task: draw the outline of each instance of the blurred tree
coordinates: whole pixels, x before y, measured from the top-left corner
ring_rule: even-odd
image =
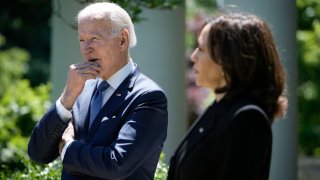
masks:
[[[1,74],[0,75],[0,80],[1,84],[0,89],[0,99],[4,93],[9,85],[13,83],[13,81],[15,81],[21,78],[26,71],[26,63],[29,59],[29,53],[24,50],[23,49],[14,47],[14,48],[7,49],[3,49],[0,53],[0,65],[1,63],[0,70]],[[6,40],[0,33],[0,48],[2,49],[4,45],[5,47],[6,41]]]
[[[4,37],[0,35],[0,60],[0,79],[1,83],[0,92],[0,152],[0,171],[3,169],[16,169],[23,168],[19,158],[26,156],[26,153],[28,138],[35,124],[41,117],[50,105],[49,99],[50,85],[43,85],[32,88],[28,79],[22,79],[22,77],[26,71],[25,67],[29,58],[29,53],[21,48],[11,48],[5,49],[4,47],[6,41]]]
[[[50,43],[50,22],[49,22],[51,15],[51,0],[11,0],[9,1],[0,1],[0,33],[6,37],[7,41],[6,45],[0,49],[7,49],[11,47],[19,47],[27,50],[30,55],[30,60],[27,65],[26,73],[22,75],[31,81],[32,86],[35,86],[41,83],[47,82],[49,74],[49,65]]]
[[[299,52],[298,55],[299,73],[298,86],[298,100],[299,114],[298,118],[299,126],[299,147],[301,154],[320,156],[320,114],[319,110],[320,104],[319,98],[320,86],[320,14],[320,0],[298,0],[296,1],[298,12],[298,24],[297,39]]]

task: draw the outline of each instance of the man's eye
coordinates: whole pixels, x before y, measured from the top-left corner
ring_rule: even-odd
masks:
[[[94,40],[98,40],[99,38],[95,36],[90,39]]]

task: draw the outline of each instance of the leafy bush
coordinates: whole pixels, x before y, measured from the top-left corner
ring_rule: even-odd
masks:
[[[0,171],[4,170],[13,171],[25,168],[23,163],[21,161],[21,157],[26,157],[27,145],[30,134],[35,124],[50,106],[49,98],[50,90],[51,89],[49,84],[41,85],[37,87],[31,87],[29,80],[21,79],[26,72],[27,62],[29,59],[29,54],[25,50],[18,48],[8,48],[0,51],[0,62],[2,65],[0,68],[1,73],[0,76],[1,85],[0,90],[0,144]],[[0,35],[0,47],[4,45],[6,41],[4,37]]]
[[[0,97],[2,97],[8,87],[8,86],[12,85],[16,81],[22,78],[23,74],[27,71],[27,64],[26,64],[30,57],[28,52],[20,48],[19,48],[13,47],[15,48],[12,48],[0,50],[0,64],[1,62],[0,70],[1,74],[0,75],[0,80],[1,84],[0,89]],[[6,40],[0,33],[0,48],[5,45],[6,41]]]
[[[3,168],[4,165],[15,166],[16,158],[17,155],[21,156],[25,156],[26,154],[28,139],[31,132],[36,123],[50,106],[49,97],[50,85],[42,85],[35,88],[30,87],[29,80],[19,80],[14,84],[10,85],[6,90],[3,96],[0,100],[0,151],[1,155],[0,162],[2,164],[0,168]]]
[[[159,162],[158,163],[155,175],[154,180],[165,180],[167,176],[168,170],[168,165],[164,163],[165,156],[164,153],[161,153]]]
[[[56,180],[60,179],[62,167],[60,158],[46,165],[40,165],[32,162],[29,158],[22,157],[20,158],[19,158],[24,168],[18,171],[4,170],[6,171],[0,171],[0,179],[4,179],[5,180],[9,179],[30,180],[28,179],[37,180]],[[165,180],[167,176],[168,166],[163,162],[164,160],[164,154],[162,153],[160,157],[160,162],[159,160],[155,175],[154,180]]]
[[[40,165],[33,162],[28,158],[26,157],[19,157],[20,161],[24,168],[18,171],[13,171],[9,169],[7,169],[4,171],[0,171],[0,179],[7,180],[11,179],[26,180],[31,180],[29,179],[36,180],[56,180],[60,179],[61,175],[62,166],[61,165],[61,160],[56,160],[46,165]]]
[[[298,29],[297,34],[298,50],[298,65],[299,69],[298,88],[298,103],[299,111],[298,115],[299,145],[300,154],[320,157],[320,114],[318,110],[320,106],[319,96],[320,84],[320,73],[319,75],[320,67],[320,26],[320,1],[316,0],[298,0],[296,1],[298,12]]]

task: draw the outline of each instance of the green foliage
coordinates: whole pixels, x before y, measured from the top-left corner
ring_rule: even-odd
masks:
[[[164,153],[161,153],[159,162],[158,163],[155,175],[154,180],[165,180],[167,176],[168,170],[168,164],[167,166],[164,162],[165,157]]]
[[[16,48],[5,49],[7,50],[0,51],[0,65],[1,63],[0,70],[1,74],[0,75],[0,80],[1,84],[0,89],[0,96],[1,98],[3,94],[8,86],[15,80],[16,80],[20,79],[27,69],[25,64],[29,59],[29,55],[25,50],[18,48],[14,47]],[[0,33],[0,48],[5,45],[6,41],[5,37],[3,37]]]
[[[129,13],[131,17],[133,22],[138,22],[144,19],[144,18],[141,17],[141,14],[143,10],[143,8],[154,9],[172,9],[177,7],[183,4],[184,2],[184,0],[137,0],[133,1],[125,0],[110,0],[113,2],[118,4],[125,9]],[[93,0],[96,2],[102,0]]]
[[[58,180],[61,178],[61,174],[62,168],[60,159],[58,159],[46,165],[40,165],[33,162],[28,158],[22,157],[20,159],[19,157],[21,163],[23,167],[24,168],[18,171],[13,171],[9,169],[5,171],[0,171],[0,179],[7,180],[31,180],[29,179],[36,180]]]
[[[30,86],[29,80],[21,79],[26,71],[25,70],[29,55],[25,50],[18,48],[10,48],[0,51],[0,61],[2,65],[0,68],[1,73],[0,78],[2,85],[0,89],[0,155],[0,170],[5,169],[16,170],[24,167],[19,158],[20,157],[26,157],[27,143],[31,132],[36,123],[46,111],[50,105],[49,99],[50,85],[40,85],[34,88]],[[0,35],[0,45],[4,45],[5,41],[4,37]]]
[[[320,84],[320,50],[320,2],[317,0],[297,0],[298,16],[298,24],[297,39],[299,51],[298,58],[299,62],[298,97],[299,114],[298,118],[299,124],[299,139],[300,153],[310,155],[320,156],[320,114],[318,110],[320,106],[319,96]]]
[[[19,54],[21,59],[31,59],[26,63],[21,62],[18,66],[13,64],[9,68],[23,68],[23,78],[29,79],[32,86],[36,86],[47,81],[49,76],[49,64],[50,42],[50,28],[51,7],[52,3],[51,0],[12,0],[8,1],[0,1],[0,32],[7,40],[5,45],[0,50],[9,49],[16,51],[11,48],[19,47],[17,51],[22,51],[24,52]],[[22,57],[26,55],[27,53],[29,57]],[[5,63],[10,64],[10,60]],[[18,63],[18,59],[14,62]]]
[[[61,178],[62,164],[61,160],[59,159],[56,160],[46,165],[40,165],[33,162],[28,158],[24,157],[19,157],[20,161],[23,167],[21,170],[17,171],[13,171],[9,169],[7,169],[4,171],[0,171],[0,179],[7,180],[15,179],[22,180],[30,180],[28,179],[37,180],[57,180]],[[159,160],[155,175],[154,180],[165,180],[167,176],[168,166],[163,162],[164,160],[164,155],[162,152]]]

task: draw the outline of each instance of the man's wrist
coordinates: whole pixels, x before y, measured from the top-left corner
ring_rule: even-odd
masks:
[[[60,98],[59,97],[61,103],[67,110],[71,110],[75,101],[77,97],[78,96],[71,95],[73,94],[68,93],[67,89],[65,89],[61,95]]]
[[[60,98],[56,101],[56,104],[57,112],[59,116],[64,122],[68,122],[72,117],[72,115],[71,111],[67,110],[62,104]]]
[[[74,140],[70,140],[66,142],[64,140],[63,142],[62,146],[63,144],[61,151],[60,156],[61,154],[61,159],[63,160],[67,149]]]

